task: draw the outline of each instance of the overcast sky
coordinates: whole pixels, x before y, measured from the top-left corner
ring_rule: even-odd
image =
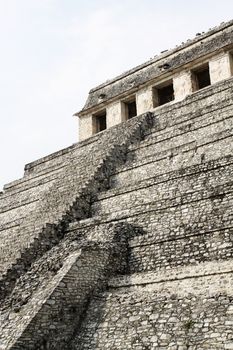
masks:
[[[233,0],[197,0],[193,1],[175,0],[65,0],[0,0],[0,41],[1,45],[0,64],[0,117],[1,123],[0,146],[0,189],[6,183],[23,176],[24,165],[29,162],[77,142],[77,130],[78,120],[71,116],[83,107],[89,89],[136,65],[144,62],[163,50],[171,48],[185,40],[194,37],[197,32],[207,31],[211,27],[233,18]]]

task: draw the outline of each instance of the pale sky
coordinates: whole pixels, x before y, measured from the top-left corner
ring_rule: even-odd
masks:
[[[171,48],[194,36],[198,32],[206,31],[211,27],[233,18],[233,0],[227,0],[185,0],[85,0],[0,0],[0,41],[1,45],[0,66],[0,119],[1,123],[0,150],[0,190],[4,184],[23,176],[23,169],[25,164],[72,144],[78,141],[77,132],[78,120],[71,116],[83,107],[89,90],[93,87],[149,59],[163,50]]]

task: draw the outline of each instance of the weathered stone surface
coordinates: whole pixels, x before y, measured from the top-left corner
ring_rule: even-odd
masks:
[[[232,213],[233,199],[233,101],[233,77],[188,95],[185,99],[164,105],[154,110],[147,98],[151,98],[151,89],[146,89],[136,96],[143,114],[113,127],[82,142],[26,165],[24,177],[5,186],[4,191],[0,195],[0,281],[1,303],[0,308],[0,349],[106,350],[146,349],[171,350],[221,350],[233,348],[233,217]],[[174,54],[174,66],[215,49],[229,44],[232,23],[219,27],[214,45],[208,35],[200,37],[204,44],[200,46],[200,39],[194,40],[192,50],[185,46],[185,56],[179,56],[179,48]],[[114,95],[117,90],[111,90],[110,85],[125,89],[128,77],[124,75],[116,81],[100,87]],[[146,78],[155,62],[141,67],[146,73],[140,77],[137,70],[132,71],[132,76],[138,73],[138,81]],[[122,105],[119,101],[110,107],[117,118]],[[220,65],[213,62],[212,68],[217,80],[221,72]],[[89,103],[95,103],[95,89]],[[188,83],[181,74],[182,85]]]

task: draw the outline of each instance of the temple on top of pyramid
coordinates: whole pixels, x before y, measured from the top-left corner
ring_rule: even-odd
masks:
[[[27,164],[22,178],[6,184],[0,198],[0,350],[233,350],[233,142],[233,82],[232,71],[233,21],[199,35],[194,39],[92,90],[82,111],[78,113],[80,124],[80,142]]]
[[[90,91],[87,101],[83,109],[74,115],[79,116],[79,141],[83,140],[95,134],[133,117],[158,108],[167,103],[172,104],[182,100],[199,90],[231,77],[233,73],[233,60],[232,56],[233,44],[232,36],[233,20],[211,30],[206,33],[197,33],[195,39],[186,42],[172,50],[166,51],[147,62],[128,71],[121,75],[98,86]]]

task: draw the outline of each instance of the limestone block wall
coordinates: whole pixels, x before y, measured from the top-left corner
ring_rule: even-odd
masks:
[[[226,53],[224,52],[212,58],[209,63],[211,84],[212,83],[213,84],[218,82],[222,80],[230,78],[232,74],[231,67],[231,56],[229,52]]]
[[[11,294],[2,303],[0,309],[0,349],[31,349],[35,348],[46,349],[69,349],[69,342],[72,337],[74,329],[80,324],[84,313],[93,295],[104,288],[109,277],[116,272],[120,273],[126,269],[126,249],[127,235],[131,235],[135,229],[124,224],[111,225],[101,225],[86,229],[74,229],[68,232],[59,244],[34,262],[26,273],[22,274]]]
[[[173,241],[168,240],[156,241],[156,243],[147,244],[143,245],[143,244],[135,246],[132,243],[129,259],[129,272],[132,273],[146,271],[157,271],[165,269],[167,270],[181,266],[200,263],[205,261],[228,260],[232,259],[233,253],[233,244],[232,239],[233,229],[215,230],[211,232],[206,232],[202,234],[198,234],[191,236],[185,236]]]
[[[123,163],[124,159],[124,155],[129,143],[139,141],[143,134],[143,130],[150,126],[150,115],[146,114],[139,120],[134,120],[128,124],[129,128],[124,128],[119,132],[122,126],[118,126],[117,130],[112,129],[109,135],[105,134],[103,138],[98,139],[98,146],[96,149],[92,143],[81,145],[77,148],[73,147],[68,158],[70,162],[66,163],[62,171],[50,187],[48,191],[43,192],[37,206],[32,212],[28,212],[22,223],[18,223],[18,231],[13,230],[9,240],[6,236],[2,236],[1,247],[6,247],[4,255],[1,255],[1,266],[4,273],[0,282],[1,292],[1,298],[6,297],[13,289],[17,280],[31,265],[36,260],[57,245],[64,236],[66,228],[71,221],[87,217],[90,215],[90,205],[91,197],[108,186],[108,179],[109,175],[117,165],[118,161]],[[27,174],[31,180],[32,174],[36,177],[49,168],[50,156],[45,159],[27,166]],[[94,159],[91,151],[96,151]],[[63,152],[55,156],[59,158]],[[53,166],[54,162],[53,157],[51,157]],[[9,244],[10,249],[7,248]]]
[[[83,118],[79,119],[79,141],[82,141],[89,137],[93,135],[93,119],[92,114],[88,114]]]
[[[184,264],[197,263],[203,261],[229,259],[232,255],[232,221],[231,217],[232,193],[232,160],[228,163],[215,163],[215,167],[195,167],[191,173],[176,174],[177,178],[162,181],[154,180],[154,184],[148,180],[141,184],[141,189],[128,187],[109,197],[95,204],[93,210],[99,208],[97,212],[101,217],[103,213],[107,213],[106,219],[123,218],[127,216],[127,220],[142,226],[148,232],[144,235],[136,238],[130,244],[131,250],[129,254],[129,271],[133,272],[154,269],[170,268]],[[112,208],[117,208],[117,213],[112,214]]]
[[[173,79],[174,93],[176,101],[178,101],[183,100],[186,96],[190,95],[193,91],[192,76],[192,72],[190,71],[185,71],[185,70],[175,75]]]
[[[148,111],[150,111],[154,108],[153,97],[153,90],[151,86],[150,86],[148,87],[147,87],[138,91],[136,95],[137,113],[139,115],[144,113]]]
[[[72,349],[126,349],[197,350],[204,349],[223,350],[233,348],[232,278],[233,274],[232,206],[233,202],[232,181],[233,170],[232,165],[232,111],[232,80],[190,96],[184,101],[162,109],[155,117],[155,123],[140,143],[131,145],[127,153],[126,161],[111,177],[111,188],[99,194],[92,205],[92,218],[81,223],[90,228],[98,222],[110,222],[125,221],[142,229],[138,234],[129,238],[128,255],[128,267],[125,274],[114,277],[108,282],[108,290],[97,295],[91,302],[81,328],[77,330],[72,343]]]
[[[232,91],[229,84],[223,83],[212,89],[198,92],[185,102],[181,102],[168,107],[164,107],[156,120],[160,131],[155,136],[153,141],[153,133],[150,137],[151,141],[147,140],[145,146],[142,142],[140,147],[129,155],[132,159],[130,165],[122,166],[118,171],[117,175],[113,176],[111,181],[112,185],[117,184],[126,185],[135,180],[139,181],[163,173],[166,167],[173,171],[213,159],[217,159],[226,155],[231,155],[232,151],[232,142],[229,142],[232,134],[231,127],[232,123],[231,114],[231,97]],[[195,105],[195,109],[193,108],[194,104],[190,103],[192,101]],[[214,96],[210,93],[215,91]],[[187,142],[183,139],[187,137]],[[228,128],[228,121],[230,126]]]
[[[0,348],[4,349],[113,349],[224,350],[233,348],[232,278],[233,274],[232,206],[233,202],[232,180],[233,170],[232,143],[233,78],[189,95],[185,100],[162,107],[158,110],[129,120],[78,144],[27,165],[24,178],[7,185],[0,198],[2,224],[0,242],[6,253],[1,262],[4,273],[1,280],[2,302],[0,313],[1,329]],[[13,260],[12,253],[19,253],[18,260]]]
[[[124,109],[123,105],[121,101],[119,101],[114,103],[113,103],[108,106],[107,109],[106,114],[107,112],[107,128],[109,128],[120,123],[125,121],[126,120],[124,117]]]
[[[164,276],[154,284],[146,284],[139,286],[111,288],[109,292],[97,298],[91,303],[86,320],[77,336],[73,342],[73,349],[144,349],[178,350],[195,349],[232,349],[232,291],[229,283],[233,273],[224,277],[224,283],[220,277],[197,277],[190,280],[164,281]]]
[[[31,349],[35,348],[46,349],[69,349],[69,342],[73,335],[74,329],[80,324],[82,316],[93,294],[102,289],[110,275],[114,275],[114,271],[120,271],[123,262],[125,251],[123,244],[124,240],[124,230],[119,227],[115,228],[112,226],[103,228],[105,230],[99,236],[95,231],[96,241],[83,241],[72,254],[69,250],[68,257],[64,262],[64,265],[50,281],[46,286],[44,282],[43,289],[39,286],[26,306],[21,306],[20,311],[16,317],[13,312],[10,324],[8,323],[2,330],[1,334],[5,336],[5,349]],[[105,238],[105,242],[101,239],[101,235]],[[61,254],[60,258],[64,258],[64,254]]]

